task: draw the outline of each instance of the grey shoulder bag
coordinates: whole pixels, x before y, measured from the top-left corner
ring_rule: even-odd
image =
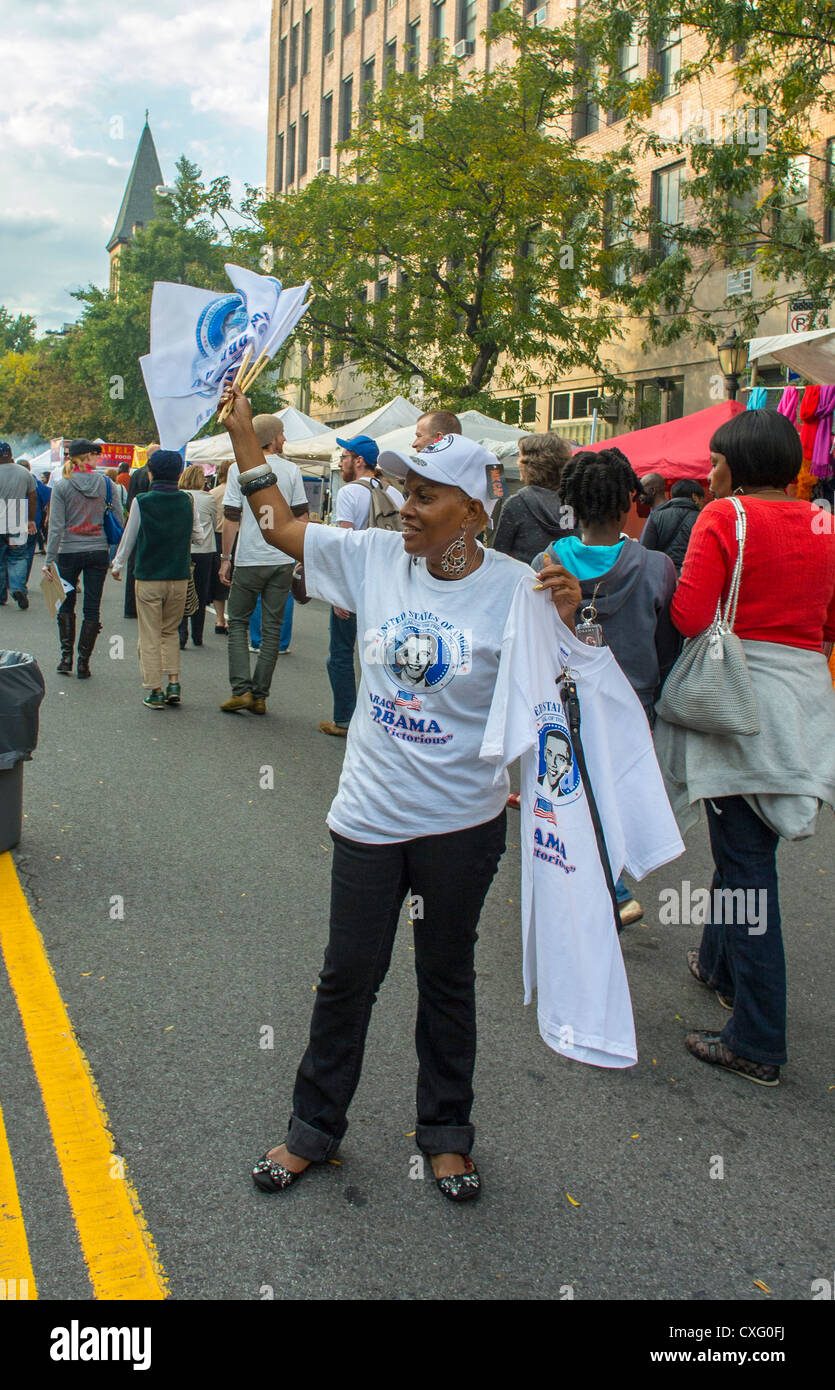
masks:
[[[658,715],[669,723],[703,732],[730,735],[753,735],[760,732],[758,707],[741,641],[733,631],[741,579],[747,524],[745,509],[736,497],[731,500],[736,512],[736,535],[738,550],[724,613],[720,601],[710,627],[685,643],[663,686],[656,708]]]

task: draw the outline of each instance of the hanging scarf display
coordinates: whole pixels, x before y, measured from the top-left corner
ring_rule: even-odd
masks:
[[[799,412],[801,422],[800,429],[800,436],[803,454],[803,464],[797,480],[795,495],[799,498],[810,501],[815,479],[811,471],[811,458],[818,427],[817,413],[821,388],[817,384],[805,387],[800,403]]]
[[[778,412],[786,417],[794,424],[796,424],[799,400],[799,394],[797,388],[792,385],[788,385],[784,390],[780,401],[777,407]]]
[[[811,456],[811,474],[818,479],[829,479],[832,475],[832,464],[831,453],[833,420],[832,415],[835,404],[835,385],[824,385],[819,388],[819,400],[816,414],[819,421]]]
[[[764,387],[756,386],[749,389],[746,405],[746,410],[758,410],[766,407],[767,401],[767,389]]]

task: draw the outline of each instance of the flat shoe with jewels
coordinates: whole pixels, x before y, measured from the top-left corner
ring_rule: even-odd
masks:
[[[291,1186],[307,1169],[297,1172],[293,1172],[274,1160],[270,1160],[266,1153],[263,1158],[255,1165],[252,1171],[253,1182],[260,1190],[269,1193],[279,1192]]]
[[[481,1190],[480,1176],[472,1160],[465,1156],[465,1160],[469,1165],[469,1170],[465,1173],[436,1178],[436,1184],[444,1196],[451,1201],[458,1202],[473,1200],[479,1197]]]

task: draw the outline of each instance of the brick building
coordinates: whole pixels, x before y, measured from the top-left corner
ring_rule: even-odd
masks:
[[[347,136],[369,86],[378,86],[389,69],[424,71],[436,44],[443,41],[463,66],[488,68],[510,55],[507,42],[488,46],[483,36],[489,17],[508,0],[273,0],[271,27],[267,186],[271,192],[299,188],[321,171],[340,175],[336,144]],[[724,396],[724,385],[713,346],[685,338],[670,347],[643,352],[641,325],[626,320],[624,340],[611,343],[605,355],[613,370],[630,383],[626,398],[597,422],[597,438],[693,412]],[[762,133],[740,111],[732,66],[699,83],[697,92],[680,87],[677,75],[682,62],[698,54],[699,36],[677,29],[665,35],[653,50],[631,43],[621,49],[621,74],[637,80],[653,66],[662,80],[661,94],[651,116],[654,129],[673,138],[696,122],[710,139],[724,139],[737,121],[737,135],[756,149]],[[592,403],[601,397],[601,381],[580,370],[558,381],[545,381],[522,397],[498,391],[507,420],[588,442],[592,426]],[[649,156],[637,167],[641,198],[672,228],[664,244],[675,247],[675,224],[687,221],[687,203],[681,191],[688,163],[671,145],[670,157]],[[835,176],[835,121],[831,119],[820,146],[798,161],[800,196],[828,242],[835,240],[835,215],[824,212],[822,187]],[[624,124],[617,114],[585,104],[575,114],[573,136],[592,153],[622,142]],[[733,328],[733,315],[721,311],[727,295],[756,289],[754,264],[741,274],[715,270],[700,289],[705,304],[716,307],[718,323]],[[331,382],[338,404],[327,416],[334,424],[362,415],[372,402],[357,374],[343,366]],[[792,305],[791,286],[785,285],[786,303],[761,319],[758,333],[783,333],[802,322],[803,304]],[[573,8],[562,0],[524,1],[530,24],[562,24]],[[785,377],[782,370],[764,368],[759,380],[777,390]]]

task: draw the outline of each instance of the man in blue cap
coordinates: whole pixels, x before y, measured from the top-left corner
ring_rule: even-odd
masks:
[[[342,480],[336,499],[334,521],[345,529],[365,530],[370,525],[399,530],[399,509],[403,501],[402,495],[393,487],[385,485],[377,476],[378,445],[370,436],[361,435],[347,439],[336,438],[342,450],[339,464]],[[319,731],[338,737],[345,737],[356,705],[356,684],[354,668],[354,648],[357,634],[355,613],[333,606],[330,623],[330,644],[327,670],[333,694],[333,720],[319,722]]]

